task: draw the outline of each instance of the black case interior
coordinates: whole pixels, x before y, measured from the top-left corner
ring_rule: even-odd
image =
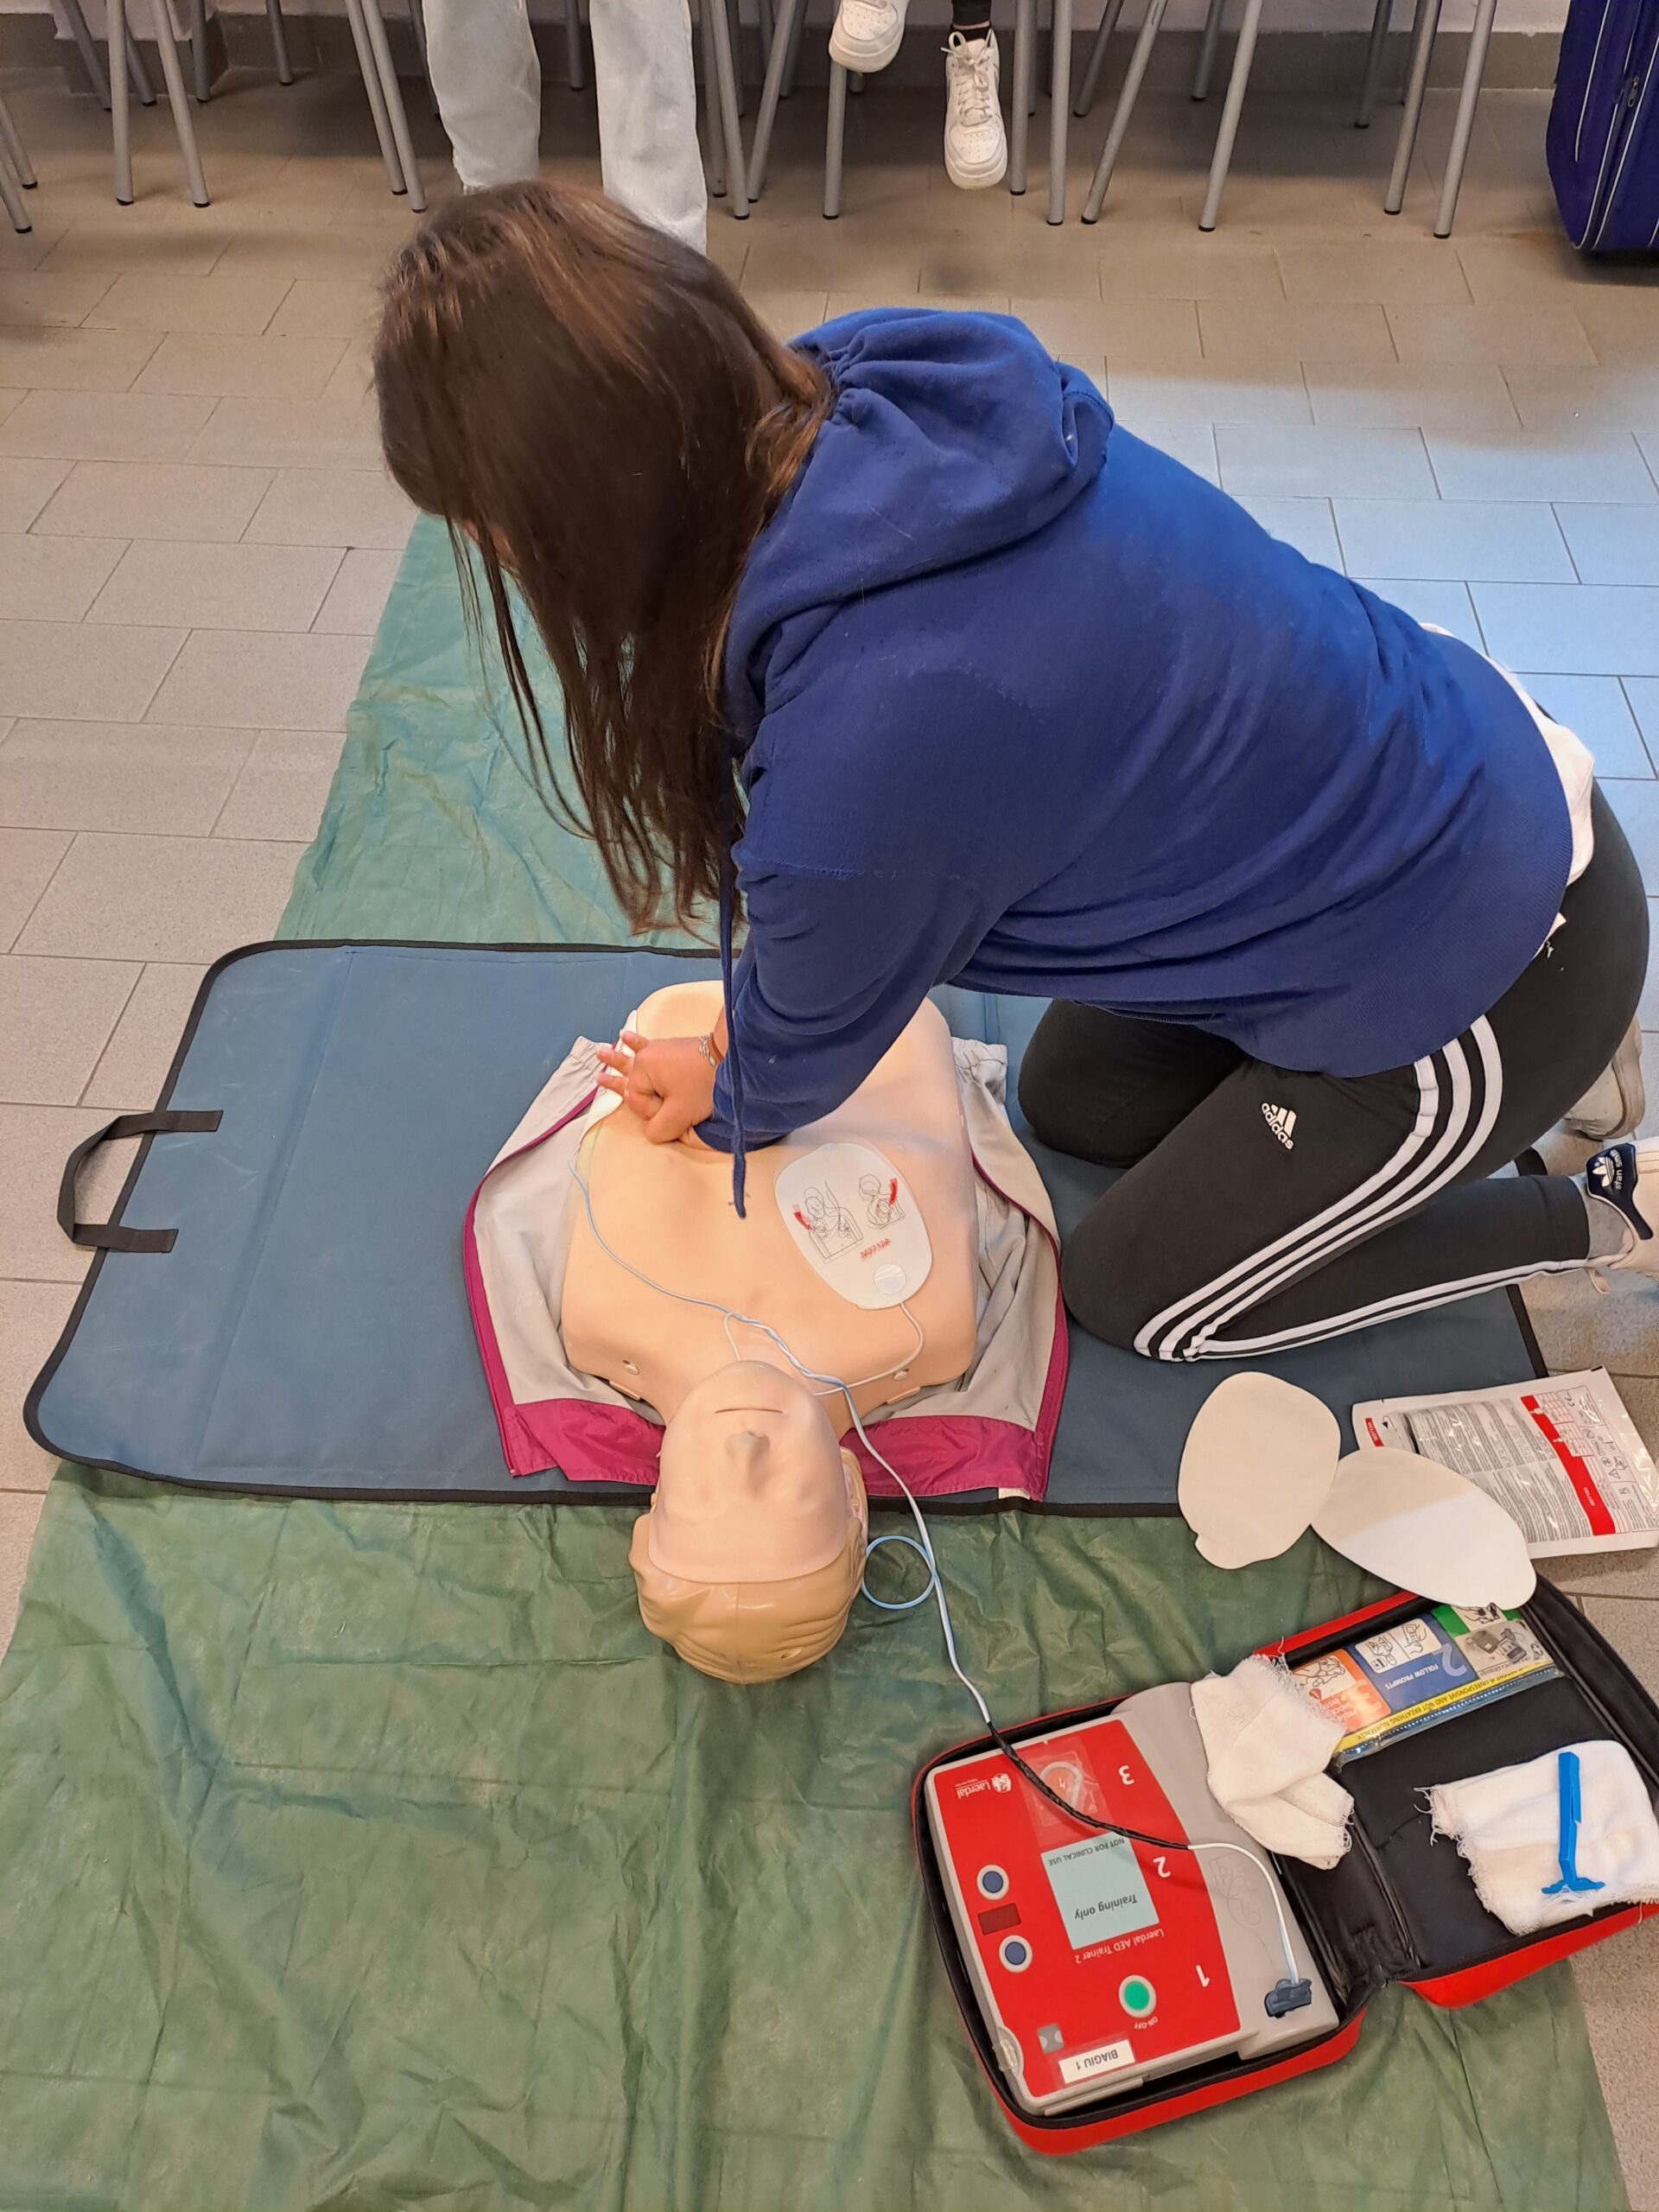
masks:
[[[1482,1906],[1462,1858],[1449,1839],[1433,1842],[1421,1790],[1526,1761],[1579,1741],[1608,1736],[1625,1745],[1659,1808],[1659,1707],[1592,1624],[1553,1586],[1541,1580],[1520,1614],[1550,1652],[1560,1675],[1385,1747],[1342,1768],[1339,1778],[1355,1799],[1352,1848],[1329,1872],[1274,1857],[1272,1861],[1326,1980],[1343,2031],[1389,1981],[1425,1982],[1494,1963],[1628,1910],[1618,1904],[1526,1937],[1515,1936]],[[1000,2096],[1024,2128],[1064,2135],[1105,2120],[1146,2111],[1223,2078],[1271,2070],[1295,2054],[1283,2050],[1248,2065],[1228,2057],[1161,2076],[1137,2090],[1046,2115],[1028,2113],[1008,2095],[960,1951],[926,1818],[921,1783],[944,1760],[995,1748],[989,1738],[944,1750],[920,1771],[912,1801],[916,1847],[936,1936],[968,2033]],[[1427,1600],[1405,1594],[1393,1608],[1295,1646],[1296,1662],[1421,1612]],[[1054,1726],[1056,1715],[1004,1731],[1015,1744]],[[1060,1717],[1079,1720],[1110,1712],[1116,1697]]]

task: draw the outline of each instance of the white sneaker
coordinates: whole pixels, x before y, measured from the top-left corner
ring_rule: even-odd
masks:
[[[885,68],[897,55],[903,36],[908,0],[840,0],[829,44],[831,60],[848,70],[868,75]]]
[[[1642,1033],[1638,1019],[1633,1019],[1611,1066],[1566,1117],[1565,1127],[1577,1134],[1603,1144],[1630,1135],[1645,1117],[1646,1102],[1641,1061]]]
[[[1584,1171],[1586,1192],[1614,1207],[1622,1214],[1633,1234],[1630,1247],[1625,1252],[1592,1262],[1596,1269],[1627,1271],[1659,1278],[1659,1143],[1634,1144],[1626,1140],[1592,1154]]]
[[[1007,146],[999,96],[999,56],[995,34],[973,41],[953,30],[946,45],[947,110],[944,130],[944,164],[951,181],[960,188],[973,189],[995,186],[1004,177],[1007,167]]]

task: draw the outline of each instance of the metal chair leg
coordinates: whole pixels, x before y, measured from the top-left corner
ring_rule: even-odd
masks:
[[[370,43],[365,13],[365,0],[345,0],[345,8],[370,109],[390,188],[393,194],[403,194],[407,187],[391,128],[385,100],[372,48]]]
[[[1202,102],[1207,98],[1223,25],[1225,0],[1210,0],[1195,74],[1192,95],[1194,101]]]
[[[208,29],[207,0],[192,0],[190,39],[194,79],[194,95],[199,103],[205,104],[211,99],[211,74],[208,48]]]
[[[363,20],[380,81],[391,131],[407,190],[409,205],[413,213],[425,212],[427,201],[408,124],[407,115],[378,0],[362,0]],[[165,5],[165,0],[153,0],[156,6]]]
[[[833,60],[830,64],[826,130],[826,146],[823,214],[827,220],[837,218],[841,211],[846,107],[849,72]]]
[[[578,92],[585,89],[586,81],[584,53],[582,41],[580,0],[565,0],[564,16],[567,77],[569,89]],[[601,4],[607,4],[607,0],[601,0]]]
[[[1012,96],[1008,162],[1008,189],[1013,195],[1022,195],[1027,189],[1029,127],[1036,33],[1036,0],[1015,0],[1015,12]]]
[[[156,105],[156,93],[149,76],[137,37],[132,31],[129,19],[125,35],[125,44],[132,82],[142,105],[148,107]]]
[[[287,86],[295,81],[287,43],[285,24],[280,0],[264,0],[276,74],[280,83]]]
[[[1396,215],[1402,207],[1421,114],[1433,48],[1440,16],[1442,0],[1420,0],[1405,103],[1391,175],[1384,201],[1385,212]]]
[[[769,67],[774,33],[774,23],[772,0],[757,0],[757,16],[763,75]]]
[[[782,84],[782,98],[791,97],[796,88],[799,54],[806,19],[806,11],[804,5],[796,11],[793,29],[789,41],[785,71]]]
[[[1118,160],[1168,0],[1149,0],[1114,113],[1112,122],[1082,211],[1082,219],[1086,223],[1097,222],[1107,190]]]
[[[1260,25],[1263,0],[1247,0],[1211,166],[1207,190],[1198,226],[1205,232],[1214,230],[1229,171]]]
[[[128,33],[124,0],[105,0],[111,103],[114,196],[118,205],[132,205],[134,192],[130,136],[130,100]]]
[[[1093,104],[1109,44],[1122,13],[1124,0],[1108,0],[1097,27],[1072,112],[1077,118],[1086,116]]]
[[[0,95],[0,151],[3,151],[16,181],[23,189],[34,189],[37,184],[37,179],[30,163],[20,135],[3,97]]]
[[[1355,118],[1355,127],[1361,130],[1370,128],[1377,89],[1380,84],[1392,10],[1392,0],[1376,0],[1362,87]]]
[[[747,219],[749,211],[730,22],[724,0],[702,0],[710,24],[721,134],[725,143],[728,194],[732,215],[738,219]]]
[[[151,18],[188,188],[194,205],[207,207],[209,200],[167,0],[149,0]]]
[[[1051,225],[1063,224],[1065,215],[1066,174],[1073,13],[1073,0],[1052,0],[1049,193],[1047,220]]]
[[[1408,42],[1408,54],[1414,54],[1416,39],[1427,0],[1415,0]],[[1403,106],[1408,103],[1410,65],[1408,59],[1397,91],[1395,104]]]
[[[721,118],[713,41],[712,0],[698,0],[696,31],[701,54],[701,73],[707,154],[708,185],[710,197],[725,198],[728,188],[725,132]]]
[[[727,0],[726,10],[738,108],[740,118],[747,111],[747,91],[744,73],[739,0]]]
[[[805,16],[805,0],[779,0],[747,168],[747,185],[751,200],[759,200],[764,188],[778,106],[798,24]]]
[[[111,105],[110,85],[86,20],[79,0],[61,0],[64,15],[93,93],[105,111],[109,111]]]
[[[0,144],[0,205],[3,206],[14,231],[21,234],[29,233],[32,226],[22,195],[22,180],[15,168],[9,143]]]
[[[422,0],[407,0],[408,15],[433,115],[441,118],[441,111],[431,80],[428,41]]]
[[[1484,70],[1495,16],[1497,0],[1479,0],[1471,36],[1440,203],[1434,225],[1434,236],[1443,239],[1451,234],[1484,75]]]

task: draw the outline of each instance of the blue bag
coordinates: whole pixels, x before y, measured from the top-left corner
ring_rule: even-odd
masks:
[[[1554,96],[1548,127],[1547,150],[1550,176],[1567,234],[1575,246],[1592,254],[1659,249],[1659,0],[1571,0],[1563,35]]]

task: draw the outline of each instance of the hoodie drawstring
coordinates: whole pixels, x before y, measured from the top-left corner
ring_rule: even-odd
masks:
[[[726,783],[725,807],[727,832],[721,877],[720,904],[720,947],[722,997],[727,1028],[727,1049],[723,1065],[728,1075],[733,1130],[733,1199],[738,1218],[746,1219],[745,1190],[747,1169],[743,1083],[733,992],[733,937],[734,924],[734,863],[731,852],[735,833],[730,780]]]

